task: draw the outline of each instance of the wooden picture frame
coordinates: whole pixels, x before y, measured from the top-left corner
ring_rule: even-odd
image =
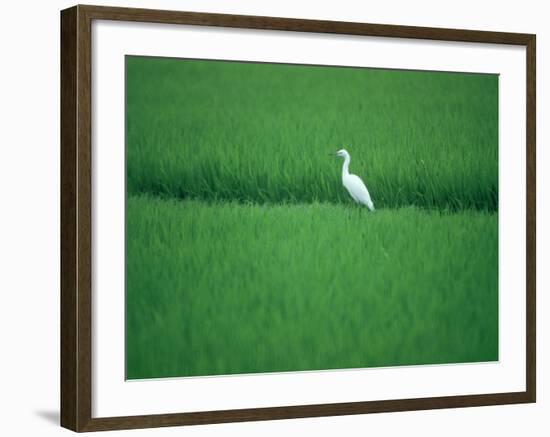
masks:
[[[167,426],[373,413],[536,402],[536,345],[535,232],[536,198],[535,140],[536,80],[536,35],[527,34],[341,22],[251,16],[87,6],[75,6],[61,12],[61,426],[79,432]],[[274,30],[462,42],[473,42],[522,46],[526,48],[526,156],[527,168],[526,217],[527,221],[526,248],[526,390],[518,392],[373,401],[291,406],[120,417],[92,417],[92,205],[92,157],[91,138],[92,94],[91,90],[92,52],[91,26],[93,20],[106,20]]]

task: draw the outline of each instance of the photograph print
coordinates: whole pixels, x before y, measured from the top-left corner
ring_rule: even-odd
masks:
[[[494,74],[405,70],[126,56],[126,315],[126,378],[130,380],[173,377],[188,377],[488,362],[499,361],[498,215],[499,77]]]

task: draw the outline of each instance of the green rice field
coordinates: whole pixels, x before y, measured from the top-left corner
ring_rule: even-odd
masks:
[[[498,76],[492,75],[408,71],[126,57],[126,134],[127,196],[126,219],[126,374],[128,379],[491,361],[498,360]],[[377,209],[374,213],[354,204],[340,182],[342,161],[328,154],[345,147],[352,156],[350,171],[365,180]]]

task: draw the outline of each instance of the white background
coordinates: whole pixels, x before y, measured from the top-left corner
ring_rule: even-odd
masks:
[[[8,436],[29,435],[51,436],[69,433],[57,427],[59,395],[59,117],[59,9],[72,5],[65,1],[9,3],[3,5],[0,42],[3,55],[0,70],[0,107],[2,111],[0,130],[0,183],[3,209],[0,218],[0,252],[2,268],[0,272],[0,329],[2,342],[0,366],[1,433]],[[528,432],[532,435],[542,435],[550,405],[546,395],[549,387],[542,368],[548,361],[548,351],[541,348],[549,326],[543,320],[549,309],[543,292],[550,284],[544,267],[547,263],[549,236],[542,223],[550,219],[544,199],[549,197],[547,179],[541,171],[550,164],[547,153],[542,149],[546,133],[542,122],[549,96],[543,77],[550,77],[547,60],[543,54],[550,31],[544,29],[549,17],[543,9],[544,2],[463,1],[459,3],[390,1],[373,3],[340,1],[336,2],[258,1],[117,1],[113,0],[103,4],[233,13],[481,29],[538,33],[538,224],[538,344],[539,348],[538,403],[534,405],[520,405],[328,418],[307,419],[123,432],[127,435],[161,436],[166,435],[279,435],[286,432],[295,435],[363,435],[367,432],[376,435],[518,435]]]

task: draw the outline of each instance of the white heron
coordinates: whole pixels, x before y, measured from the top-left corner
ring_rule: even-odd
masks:
[[[349,173],[349,166],[351,158],[349,153],[344,148],[336,152],[336,156],[344,158],[344,161],[342,171],[342,182],[352,198],[359,204],[367,206],[371,212],[375,210],[375,209],[368,190],[361,178],[356,175]]]

